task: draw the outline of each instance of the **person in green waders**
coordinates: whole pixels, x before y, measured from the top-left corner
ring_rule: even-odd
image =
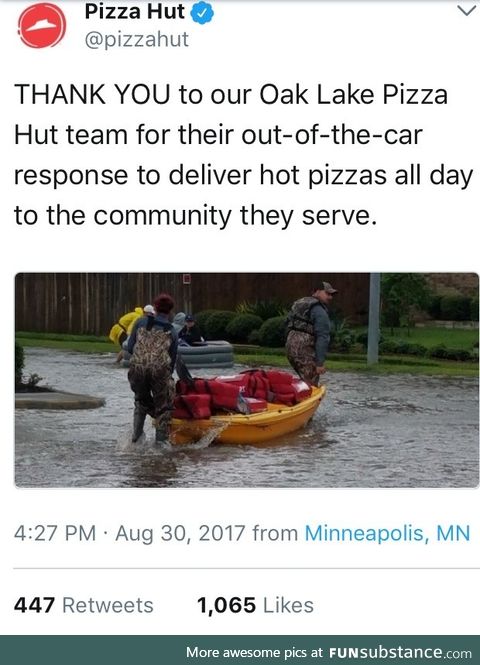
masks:
[[[328,311],[328,307],[337,291],[327,282],[323,281],[313,287],[312,295],[295,301],[292,306],[287,318],[287,328],[288,332],[286,344],[287,357],[292,367],[302,379],[311,385],[318,386],[320,376],[326,372],[325,361],[330,340],[330,321]]]

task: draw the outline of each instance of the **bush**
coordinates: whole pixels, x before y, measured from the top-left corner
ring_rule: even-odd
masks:
[[[22,380],[22,374],[24,367],[25,362],[24,351],[23,347],[17,343],[15,343],[15,385],[21,384]]]
[[[440,311],[440,315],[442,319],[446,320],[461,321],[470,320],[470,298],[463,296],[445,296],[441,298]]]
[[[236,309],[238,313],[247,314],[251,314],[260,317],[264,321],[278,316],[282,316],[287,313],[287,309],[283,304],[276,300],[270,301],[257,301],[251,302],[245,301],[239,304]]]
[[[195,320],[198,326],[202,332],[206,335],[207,325],[208,320],[212,314],[218,310],[203,310],[195,315]]]
[[[428,300],[426,307],[426,311],[432,318],[436,320],[440,319],[441,315],[441,305],[442,295],[432,295]]]
[[[446,359],[447,357],[447,348],[444,344],[440,344],[433,347],[429,349],[427,355],[432,358]]]
[[[425,276],[419,273],[383,273],[381,277],[382,309],[381,315],[383,325],[390,327],[392,329],[401,325],[406,325],[408,329],[413,325],[413,321],[415,314],[418,309],[425,309],[430,295],[430,291]]]
[[[262,346],[276,348],[285,346],[287,331],[286,326],[287,320],[286,316],[278,316],[266,320],[262,325],[259,331],[260,345]]]
[[[260,345],[260,331],[259,329],[255,329],[249,334],[248,339],[248,343],[254,345]]]
[[[255,315],[245,313],[247,314],[237,314],[230,322],[227,326],[226,331],[228,339],[234,342],[243,342],[247,341],[251,332],[260,329],[263,322],[261,318]]]
[[[380,351],[383,353],[393,354],[410,355],[419,357],[423,357],[427,355],[428,349],[424,346],[420,344],[407,342],[402,340],[385,340],[380,343]]]
[[[355,338],[355,342],[360,345],[365,349],[367,348],[368,344],[368,332],[364,332],[358,333]]]
[[[442,344],[432,348],[428,352],[428,356],[433,358],[437,358],[449,360],[460,361],[466,361],[475,360],[475,354],[467,350],[463,349],[459,349],[449,348]]]
[[[470,320],[478,322],[479,320],[479,300],[477,296],[476,298],[472,298],[470,302]]]
[[[365,351],[368,347],[368,331],[358,333],[355,337],[354,335],[354,343],[359,344]],[[380,331],[379,336],[379,346],[384,340],[384,338]]]
[[[211,313],[206,322],[205,330],[207,339],[213,340],[217,340],[225,338],[227,326],[236,316],[235,312],[219,310]]]
[[[448,360],[461,361],[467,361],[474,360],[474,355],[467,350],[463,349],[455,349],[447,348],[446,357]]]
[[[388,327],[392,329],[400,326],[401,319],[400,318],[400,314],[394,305],[382,304],[381,319],[382,326]]]
[[[335,323],[331,335],[330,344],[330,348],[335,351],[346,352],[350,351],[355,341],[355,337],[353,331],[347,326],[346,319]]]
[[[403,340],[398,340],[396,353],[404,355],[408,355],[410,346],[409,342],[407,342]]]
[[[379,345],[379,350],[381,353],[394,354],[399,353],[400,342],[396,340],[390,339],[382,341]]]
[[[419,357],[425,357],[427,354],[428,349],[424,346],[420,344],[414,343],[409,343],[408,346],[407,354]]]

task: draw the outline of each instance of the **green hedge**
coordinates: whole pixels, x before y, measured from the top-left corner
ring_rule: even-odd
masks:
[[[426,308],[427,313],[435,320],[471,321],[478,321],[478,297],[471,298],[466,296],[456,295],[434,295],[430,297]]]
[[[445,296],[441,298],[440,307],[440,318],[444,320],[463,321],[470,320],[471,299],[464,296]]]
[[[286,341],[287,331],[286,326],[287,320],[286,316],[278,316],[269,319],[263,323],[259,331],[259,340],[261,346],[270,347],[283,347]]]
[[[207,333],[207,326],[208,320],[212,314],[216,312],[216,310],[203,310],[195,315],[195,319],[196,323],[202,332],[206,337]]]
[[[429,298],[426,308],[427,313],[435,320],[439,320],[441,317],[441,307],[442,295],[434,295]]]
[[[347,352],[351,350],[356,341],[356,337],[353,331],[349,328],[345,319],[338,321],[334,321],[330,337],[330,350],[341,352]]]
[[[395,340],[390,339],[380,342],[379,349],[382,354],[390,354],[409,355],[419,357],[424,357],[458,361],[475,361],[477,358],[476,352],[465,349],[459,349],[448,347],[443,344],[428,348],[420,344],[411,343],[401,340]]]
[[[214,340],[218,340],[223,339],[227,336],[226,332],[228,324],[236,317],[236,313],[232,311],[224,311],[220,310],[212,313],[208,318],[206,322],[205,332],[206,332],[207,339]]]
[[[435,358],[447,360],[462,361],[467,361],[476,360],[476,355],[467,350],[463,349],[459,349],[449,348],[444,345],[438,345],[428,350],[427,356],[431,358]]]
[[[249,335],[255,330],[259,330],[263,323],[262,319],[258,316],[246,313],[244,314],[237,314],[228,324],[226,329],[227,339],[232,342],[247,342],[249,339]]]
[[[421,357],[427,355],[427,348],[421,344],[411,343],[401,340],[386,339],[380,342],[379,349],[381,353],[391,354],[412,355]]]
[[[261,330],[257,329],[251,332],[248,337],[248,343],[254,345],[260,345],[261,336],[260,335],[260,331]]]

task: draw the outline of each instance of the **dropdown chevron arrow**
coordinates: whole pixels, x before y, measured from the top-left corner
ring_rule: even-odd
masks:
[[[465,16],[469,16],[473,11],[476,7],[476,5],[472,6],[468,11],[464,9],[461,5],[457,5],[458,8]]]

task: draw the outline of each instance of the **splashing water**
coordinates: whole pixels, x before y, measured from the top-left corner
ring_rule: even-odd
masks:
[[[154,454],[163,454],[172,451],[174,447],[170,440],[166,441],[158,442],[155,439],[155,434],[151,435],[145,432],[134,443],[132,440],[132,428],[128,428],[118,437],[117,442],[116,451],[121,454],[149,455]]]
[[[135,442],[132,441],[132,437],[133,431],[130,426],[123,431],[117,439],[117,451],[122,453],[125,452],[132,452],[137,449],[144,445],[146,439],[145,434],[142,434],[140,438]]]
[[[187,444],[188,447],[192,449],[202,449],[206,448],[211,445],[218,436],[228,427],[229,423],[227,422],[218,422],[218,421],[214,423],[212,422],[209,428],[201,438],[197,441],[191,444]]]
[[[201,438],[190,443],[176,445],[170,440],[161,443],[155,442],[155,435],[150,436],[148,430],[142,434],[138,440],[133,443],[132,438],[133,431],[131,427],[127,427],[117,439],[117,452],[122,453],[150,454],[152,453],[161,454],[178,450],[200,450],[209,447],[221,433],[228,427],[229,422],[212,422]],[[151,430],[155,432],[153,425]],[[177,431],[181,432],[181,428]]]

